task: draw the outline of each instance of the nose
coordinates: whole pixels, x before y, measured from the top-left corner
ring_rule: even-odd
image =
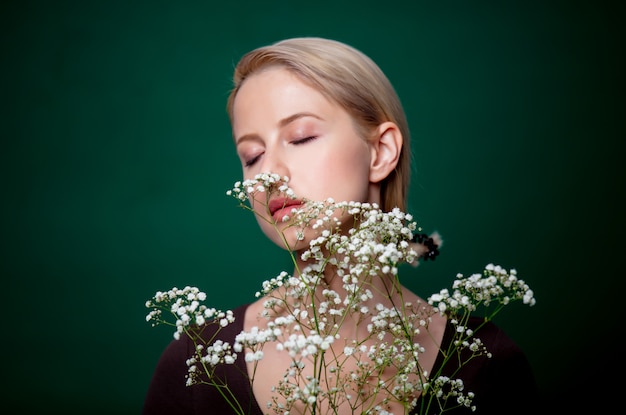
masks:
[[[274,147],[266,147],[262,157],[259,161],[257,173],[271,173],[279,175],[281,178],[286,176],[289,177],[289,169],[285,161],[284,153],[280,148]],[[272,218],[269,209],[269,202],[271,197],[277,193],[277,185],[275,184],[266,190],[269,192],[264,193],[254,193],[252,202],[255,210],[259,210],[261,216],[269,215],[268,219]]]
[[[261,168],[261,172],[268,173],[274,173],[280,175],[281,177],[286,176],[290,177],[289,174],[289,169],[286,162],[282,149],[278,146],[274,146],[270,148],[266,148],[265,152],[262,159]]]

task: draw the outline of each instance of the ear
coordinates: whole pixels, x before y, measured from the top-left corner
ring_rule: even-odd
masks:
[[[369,180],[373,183],[378,183],[384,180],[396,167],[399,161],[400,154],[402,147],[403,139],[402,134],[396,124],[392,122],[383,122],[376,130],[371,140],[371,150],[370,173]]]

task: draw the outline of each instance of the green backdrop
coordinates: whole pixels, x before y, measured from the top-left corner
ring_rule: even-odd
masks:
[[[251,300],[261,281],[289,267],[289,258],[263,238],[252,217],[238,208],[224,193],[241,176],[224,108],[233,64],[248,50],[286,37],[314,35],[338,39],[361,49],[379,63],[399,92],[410,122],[415,163],[409,208],[427,233],[438,229],[446,241],[439,259],[403,271],[404,283],[424,296],[449,285],[456,273],[477,273],[490,261],[515,269],[534,289],[538,303],[532,308],[515,305],[499,316],[498,322],[527,352],[548,407],[562,410],[604,398],[601,391],[619,353],[617,316],[623,285],[624,182],[623,141],[625,137],[623,7],[612,1],[335,1],[330,2],[256,1],[4,1],[0,7],[2,112],[0,116],[2,188],[1,212],[3,304],[3,404],[21,408],[18,413],[139,413],[154,365],[171,336],[170,329],[148,327],[144,303],[155,291],[193,284],[207,291],[211,304],[226,309]]]

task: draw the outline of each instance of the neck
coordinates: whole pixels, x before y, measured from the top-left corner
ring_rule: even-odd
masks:
[[[368,337],[368,326],[372,320],[371,316],[377,314],[382,309],[394,310],[401,315],[408,313],[415,314],[418,309],[421,315],[426,309],[426,303],[414,293],[402,286],[395,276],[383,275],[371,275],[355,277],[348,273],[342,274],[335,265],[326,264],[320,279],[316,281],[310,281],[304,294],[298,298],[288,300],[289,307],[307,307],[317,313],[320,309],[332,311],[320,316],[326,319],[328,324],[335,326],[343,338],[362,339]],[[302,275],[304,280],[309,279],[307,271],[312,264],[298,259],[293,275],[297,277]]]

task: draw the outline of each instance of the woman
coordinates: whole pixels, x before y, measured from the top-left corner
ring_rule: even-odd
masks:
[[[337,235],[346,235],[364,219],[352,209],[340,208],[331,201],[353,201],[366,206],[380,206],[380,212],[404,211],[410,171],[409,133],[402,106],[390,82],[371,59],[346,44],[321,38],[292,38],[248,52],[239,62],[234,72],[234,86],[227,103],[237,153],[242,163],[244,179],[258,181],[266,171],[276,174],[276,179],[259,192],[250,187],[247,196],[264,235],[294,254],[294,276],[306,274],[311,268],[310,248],[329,226]],[[492,323],[477,318],[467,321],[492,356],[479,355],[463,365],[445,355],[456,329],[447,315],[398,283],[397,279],[380,271],[373,277],[358,277],[365,287],[356,313],[345,312],[341,307],[318,327],[319,321],[300,325],[289,333],[317,334],[332,325],[332,335],[313,347],[312,354],[295,360],[284,330],[259,354],[241,352],[233,365],[216,365],[211,378],[220,379],[224,388],[202,384],[208,380],[199,376],[193,386],[185,386],[189,357],[194,354],[195,343],[184,336],[170,344],[159,361],[145,401],[143,414],[312,413],[440,413],[439,402],[421,396],[430,374],[436,373],[463,380],[464,397],[446,405],[463,414],[475,407],[477,414],[522,413],[534,408],[536,389],[528,362],[516,345]],[[199,335],[208,341],[218,339],[233,345],[241,334],[276,329],[275,320],[293,315],[293,310],[317,313],[321,304],[327,308],[329,294],[346,296],[345,272],[326,263],[315,269],[319,278],[296,299],[289,297],[282,282],[273,284],[257,302],[234,309],[234,322],[220,330],[206,329]],[[421,328],[411,326],[408,345],[418,345],[401,359],[419,354],[419,370],[403,372],[403,392],[390,386],[399,379],[403,364],[375,364],[365,352],[393,346],[396,339],[389,331],[373,335],[372,326],[381,320],[369,310],[397,313],[403,321],[419,316]],[[310,209],[309,201],[328,201],[332,207],[327,223],[316,229],[307,219],[294,226],[300,212]],[[434,259],[439,239],[420,237],[421,245],[410,245],[419,256]],[[281,180],[288,181],[289,193],[278,191]],[[293,386],[298,380],[313,382],[313,387]],[[356,349],[364,352],[359,359],[349,359]]]

